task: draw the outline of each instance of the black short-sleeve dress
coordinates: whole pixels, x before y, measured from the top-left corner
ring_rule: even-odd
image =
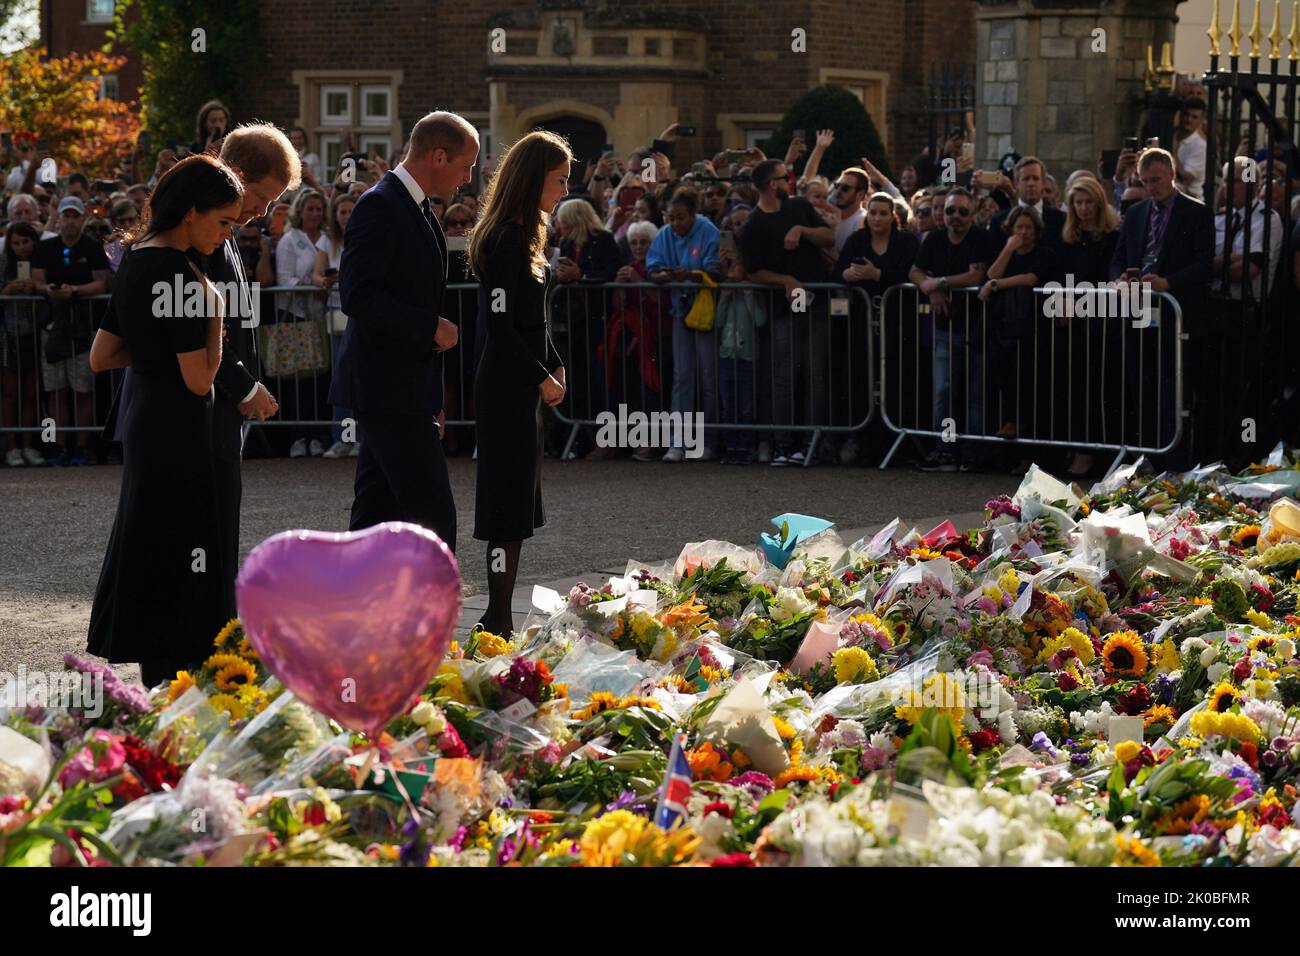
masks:
[[[486,274],[480,277],[477,329],[485,340],[475,379],[477,466],[474,538],[482,540],[509,541],[528,539],[545,521],[541,495],[541,469],[543,453],[540,384],[563,364],[550,336],[547,294],[552,279],[548,268],[542,280],[531,274],[522,227],[510,223],[488,237]]]
[[[128,252],[115,278],[112,305],[114,324],[132,358],[133,394],[122,425],[124,466],[118,507],[92,606],[87,650],[115,662],[141,661],[179,669],[202,661],[211,651],[214,636],[235,611],[229,605],[223,578],[233,571],[222,564],[213,474],[212,395],[196,396],[184,383],[177,355],[206,347],[206,317],[154,314],[169,311],[154,286],[198,282],[186,255],[176,250],[152,247]]]

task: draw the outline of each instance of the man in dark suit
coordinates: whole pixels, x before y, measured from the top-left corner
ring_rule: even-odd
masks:
[[[1024,156],[1014,166],[1014,180],[1020,205],[1033,207],[1039,213],[1044,225],[1042,240],[1043,244],[1055,250],[1060,248],[1062,231],[1066,220],[1066,213],[1045,203],[1043,196],[1046,172],[1044,164],[1035,156]],[[999,242],[999,249],[1007,237],[1004,224],[1011,210],[1004,210],[995,215],[990,224],[990,233]]]
[[[1198,359],[1204,350],[1201,307],[1205,300],[1213,262],[1215,233],[1214,218],[1209,207],[1175,190],[1173,155],[1163,149],[1149,148],[1141,154],[1137,169],[1149,197],[1131,207],[1124,216],[1111,263],[1110,276],[1113,282],[1135,269],[1154,292],[1166,292],[1176,300],[1182,313],[1183,330],[1189,337],[1184,346],[1184,403],[1193,410],[1192,425],[1197,421]],[[1173,349],[1168,345],[1161,346],[1160,377],[1165,421],[1173,410]],[[1138,352],[1132,348],[1125,368],[1129,369],[1130,410],[1136,405],[1134,370],[1148,388],[1154,377],[1136,367]],[[1190,463],[1190,445],[1184,440],[1174,454],[1174,466]],[[1146,432],[1146,441],[1154,434],[1162,438],[1170,432],[1145,413],[1146,424],[1158,426]],[[1133,331],[1123,330],[1124,336],[1151,334],[1142,318]],[[1153,403],[1148,401],[1143,404],[1154,411]]]
[[[430,207],[429,196],[449,197],[469,181],[478,153],[478,134],[466,120],[453,113],[434,111],[415,123],[405,159],[357,201],[346,229],[339,281],[342,308],[349,318],[329,396],[330,404],[354,410],[360,443],[350,524],[352,531],[390,520],[412,521],[434,531],[455,551],[456,512],[440,438],[443,422],[443,352],[457,344],[457,326],[440,315],[448,269],[447,240]]]

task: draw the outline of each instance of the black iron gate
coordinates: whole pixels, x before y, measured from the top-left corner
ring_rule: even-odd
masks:
[[[965,129],[967,113],[975,110],[976,98],[975,65],[945,63],[940,65],[931,64],[927,110],[929,155],[937,158],[941,146],[948,136],[950,130],[959,127]]]
[[[1210,67],[1203,80],[1207,89],[1205,202],[1223,219],[1224,238],[1217,248],[1208,309],[1200,333],[1200,361],[1184,370],[1187,382],[1211,396],[1197,405],[1202,420],[1191,423],[1200,436],[1198,453],[1223,455],[1235,463],[1261,458],[1278,438],[1295,447],[1300,441],[1300,360],[1294,355],[1300,336],[1292,326],[1300,320],[1300,271],[1294,266],[1300,246],[1291,209],[1300,175],[1295,129],[1300,98],[1300,13],[1294,13],[1289,37],[1280,28],[1282,0],[1274,0],[1272,28],[1262,35],[1259,0],[1254,3],[1254,21],[1248,33],[1242,33],[1241,0],[1236,0],[1229,34],[1219,35],[1219,4],[1216,0],[1210,30]],[[1222,251],[1234,249],[1234,241],[1240,241],[1248,263],[1237,265]],[[1259,282],[1240,276],[1252,266],[1258,267]],[[1221,54],[1220,40],[1230,43],[1226,57]],[[1291,47],[1283,67],[1283,42]],[[1279,253],[1270,255],[1281,231]],[[1262,53],[1261,39],[1268,41],[1268,55]]]

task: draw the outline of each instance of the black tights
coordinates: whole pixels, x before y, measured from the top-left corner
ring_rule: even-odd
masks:
[[[510,541],[489,541],[487,551],[489,605],[479,623],[485,630],[509,638],[513,630],[512,596],[518,569],[522,540]]]
[[[146,689],[151,689],[164,681],[169,681],[175,678],[178,671],[184,669],[188,666],[185,662],[172,658],[157,658],[140,662],[141,678],[142,683]]]

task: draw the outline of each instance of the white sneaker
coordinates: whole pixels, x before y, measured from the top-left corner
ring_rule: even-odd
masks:
[[[359,442],[347,443],[347,453],[348,457],[355,458],[359,456]]]
[[[772,452],[770,442],[766,441],[760,441],[757,448],[756,461],[765,464],[771,463],[772,459]]]
[[[38,450],[30,447],[23,449],[23,457],[28,465],[37,466],[41,466],[46,464],[46,460],[43,454]]]
[[[669,449],[664,455],[661,460],[666,463],[681,463],[684,459],[684,449],[677,447]]]
[[[717,453],[711,448],[707,446],[703,446],[701,453],[697,458],[691,459],[697,461],[709,461],[716,460],[718,457]]]
[[[323,453],[323,457],[327,459],[336,459],[348,456],[349,455],[347,444],[341,441],[336,441]]]
[[[324,453],[325,449],[323,445],[319,440],[313,439],[309,445],[309,452],[312,457],[321,457]]]
[[[298,439],[292,443],[289,453],[289,458],[298,458],[307,456],[307,442],[303,439]]]
[[[21,449],[13,448],[6,453],[5,462],[8,467],[23,467],[26,463]]]

